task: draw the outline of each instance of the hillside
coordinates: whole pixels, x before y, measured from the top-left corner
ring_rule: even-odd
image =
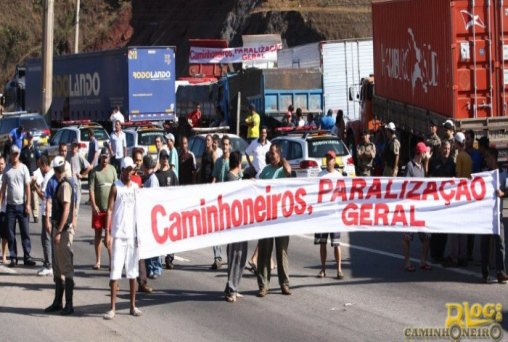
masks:
[[[177,74],[184,75],[187,68],[188,48],[187,39],[192,38],[227,38],[232,46],[241,45],[241,34],[280,33],[287,46],[292,46],[322,40],[371,36],[370,11],[370,0],[207,0],[81,0],[80,50],[91,51],[113,48],[128,45],[172,45],[177,47]],[[0,1],[0,80],[2,85],[12,75],[15,65],[28,57],[40,55],[41,47],[43,0]],[[69,53],[73,45],[74,33],[74,14],[75,0],[56,0],[55,5],[55,54]]]

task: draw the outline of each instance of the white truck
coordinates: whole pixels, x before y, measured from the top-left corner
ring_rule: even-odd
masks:
[[[371,37],[361,39],[351,39],[336,41],[324,41],[278,50],[277,68],[321,68],[323,77],[323,91],[324,95],[323,112],[326,113],[328,109],[332,109],[335,115],[338,109],[343,109],[345,121],[360,120],[360,112],[359,95],[361,80],[374,73],[373,58],[373,45]]]

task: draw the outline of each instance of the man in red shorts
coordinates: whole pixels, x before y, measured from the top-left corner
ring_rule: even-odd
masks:
[[[106,229],[107,225],[106,216],[107,216],[108,198],[111,187],[117,179],[117,175],[114,167],[109,164],[109,150],[103,147],[100,153],[98,165],[94,168],[89,177],[90,200],[93,212],[92,219],[92,227],[95,231],[95,238],[94,245],[95,247],[96,261],[93,269],[100,270],[101,258],[101,241],[103,229]],[[111,248],[107,247],[110,264],[111,262]]]

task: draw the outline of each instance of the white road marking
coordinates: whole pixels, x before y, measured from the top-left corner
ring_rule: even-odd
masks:
[[[4,273],[15,274],[17,273],[14,269],[6,267],[7,266],[1,265],[0,266],[0,273]]]
[[[359,246],[351,245],[347,243],[340,242],[341,246],[344,246],[349,248],[374,254],[395,258],[400,260],[404,260],[403,255],[392,253],[370,248]],[[445,269],[459,274],[481,278],[480,272],[475,272],[463,269],[457,268],[446,268],[439,264],[432,263],[428,262],[434,268]],[[297,236],[305,239],[314,241],[314,237],[306,235],[297,235]],[[410,258],[411,261],[415,263],[419,263],[421,259],[414,258]]]
[[[174,258],[176,260],[182,262],[190,262],[191,260],[181,257],[175,255]]]

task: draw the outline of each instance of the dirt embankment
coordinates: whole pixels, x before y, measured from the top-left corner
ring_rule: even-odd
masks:
[[[177,75],[187,75],[189,46],[188,39],[195,38],[216,38],[227,39],[232,47],[241,45],[241,35],[248,34],[280,33],[286,46],[293,46],[323,40],[365,37],[371,36],[370,0],[169,0],[87,0],[81,2],[80,51],[94,51],[122,47],[128,45],[169,45],[177,47]],[[0,1],[0,80],[2,85],[12,75],[15,65],[32,56],[39,56],[41,51],[43,0]],[[73,45],[75,0],[60,0],[55,2],[55,54],[70,53]]]
[[[241,46],[241,35],[248,34],[280,33],[286,46],[292,46],[324,40],[366,37],[371,36],[370,0],[246,0],[242,1],[226,0],[211,0],[207,1],[195,0],[152,0],[148,2],[143,0],[132,0],[131,13],[124,12],[111,27],[110,34],[106,40],[95,47],[108,47],[117,45],[169,45],[177,47],[177,76],[186,75],[188,67],[189,39],[196,38],[218,38],[228,40],[231,46]],[[126,24],[130,19],[130,25]]]

